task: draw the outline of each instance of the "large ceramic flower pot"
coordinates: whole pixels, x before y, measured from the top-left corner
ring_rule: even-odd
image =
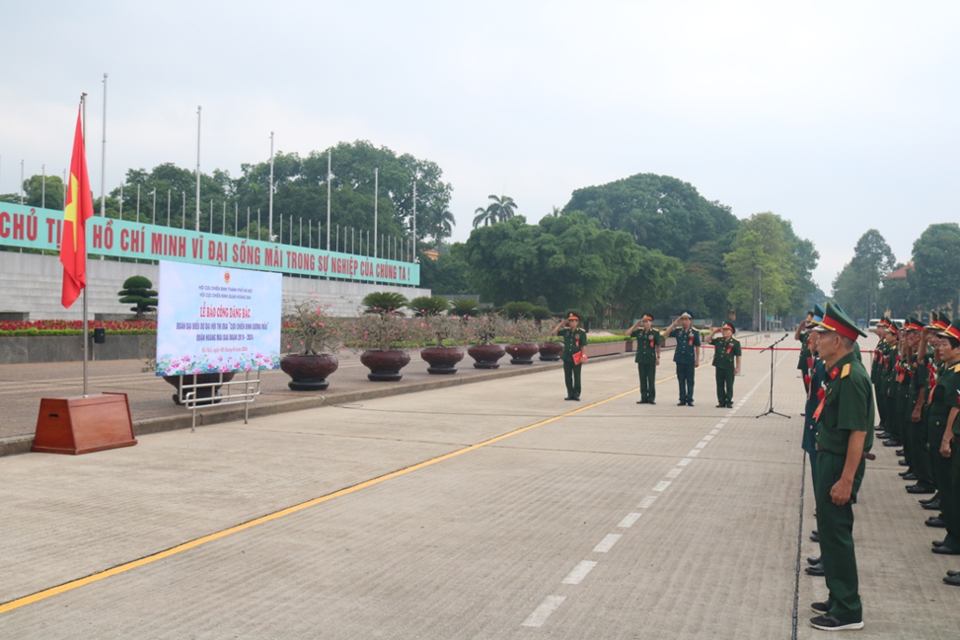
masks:
[[[330,383],[325,379],[338,369],[338,358],[331,354],[308,355],[296,354],[290,354],[283,357],[280,362],[280,368],[293,379],[287,384],[290,389],[300,391],[307,391],[326,390]]]
[[[564,343],[553,341],[541,343],[539,346],[540,361],[560,361]]]
[[[410,362],[410,355],[404,350],[368,350],[361,354],[360,360],[370,371],[367,377],[372,381],[399,381],[402,377],[400,370]]]
[[[464,351],[459,347],[434,347],[424,347],[420,353],[422,359],[430,365],[427,370],[429,374],[452,374],[456,372],[456,364],[464,358]]]
[[[498,360],[505,355],[505,350],[501,345],[495,344],[476,344],[469,347],[467,351],[470,356],[475,360],[474,367],[480,369],[495,369],[499,368]]]
[[[507,345],[506,351],[511,357],[510,364],[533,364],[532,358],[539,352],[539,344],[535,343],[516,343]]]
[[[235,375],[234,371],[224,373],[214,373],[190,375],[163,376],[163,380],[175,387],[177,391],[172,397],[175,404],[180,405],[184,404],[180,401],[180,391],[182,385],[191,385],[195,384],[202,385],[218,383],[214,386],[203,386],[196,389],[198,405],[215,404],[221,400],[219,392],[221,380],[224,383],[231,381]]]

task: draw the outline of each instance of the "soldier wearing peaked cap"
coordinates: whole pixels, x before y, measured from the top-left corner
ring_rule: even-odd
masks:
[[[740,369],[742,351],[740,343],[734,336],[737,328],[730,322],[725,322],[720,329],[715,329],[705,340],[714,346],[714,355],[712,364],[715,368],[715,373],[718,403],[717,408],[733,408],[733,391],[735,375],[739,373]]]
[[[581,393],[581,372],[582,362],[586,357],[585,349],[587,342],[587,332],[579,326],[580,318],[576,313],[570,313],[568,317],[560,322],[552,332],[554,336],[561,336],[564,340],[564,349],[561,356],[563,362],[564,376],[567,393],[565,400],[579,401]]]
[[[875,414],[872,387],[867,372],[854,355],[853,346],[858,337],[865,335],[841,309],[832,303],[827,303],[822,323],[813,328],[819,335],[817,345],[825,366],[824,395],[814,414],[817,421],[817,477],[814,484],[821,555],[829,596],[827,602],[813,603],[813,608],[823,613],[811,619],[812,627],[828,630],[858,629],[864,627],[853,536],[853,505],[864,474],[864,454],[872,447]]]
[[[640,385],[640,399],[637,404],[656,404],[656,367],[660,364],[661,338],[660,332],[652,328],[653,316],[645,313],[638,322],[630,328],[629,335],[637,340],[635,361],[637,365]]]
[[[693,394],[694,390],[695,370],[699,365],[699,355],[701,342],[699,332],[692,325],[692,317],[690,313],[685,311],[664,331],[664,337],[671,337],[675,339],[676,345],[673,358],[676,365],[677,376],[679,388],[679,399],[678,406],[694,406]]]
[[[808,372],[812,364],[809,346],[809,328],[813,326],[814,311],[809,311],[805,320],[800,322],[795,332],[794,339],[800,342],[801,344],[797,368],[802,374],[805,392],[809,393],[809,377]]]
[[[931,440],[931,445],[936,445],[940,455],[935,468],[940,496],[941,517],[946,525],[946,536],[940,544],[935,544],[932,551],[939,554],[960,555],[960,426],[957,419],[960,414],[960,317],[938,334],[940,338],[939,353],[944,366],[933,390],[929,413],[930,431],[931,435],[939,433],[939,442]]]

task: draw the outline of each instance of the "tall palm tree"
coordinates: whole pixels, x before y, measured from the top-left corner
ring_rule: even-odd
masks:
[[[514,216],[514,213],[517,208],[517,203],[510,197],[505,195],[501,196],[491,195],[487,197],[492,201],[486,208],[476,208],[473,227],[476,228],[483,224],[484,226],[505,221]]]
[[[475,210],[475,214],[473,222],[473,228],[477,228],[482,225],[487,226],[492,222],[496,222],[496,219],[491,220],[490,213],[487,208],[479,207]]]

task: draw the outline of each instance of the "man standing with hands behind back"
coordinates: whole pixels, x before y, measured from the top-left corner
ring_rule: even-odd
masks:
[[[854,354],[853,345],[859,336],[866,336],[836,304],[828,303],[821,323],[812,329],[820,334],[817,346],[825,367],[824,396],[813,415],[816,421],[817,476],[814,486],[822,563],[829,595],[827,601],[812,603],[812,608],[821,614],[810,620],[812,627],[830,631],[864,628],[853,536],[854,515],[852,507],[864,475],[864,457],[873,445],[875,413],[872,384],[866,370]]]
[[[671,337],[676,339],[676,345],[673,358],[676,365],[677,376],[679,387],[679,399],[678,406],[694,406],[693,398],[695,370],[699,365],[699,355],[701,342],[699,332],[691,327],[692,317],[689,312],[684,311],[664,332],[664,337]],[[681,326],[677,327],[678,321]]]
[[[552,335],[563,337],[564,341],[564,349],[561,357],[563,362],[565,382],[567,390],[567,396],[565,400],[579,401],[581,390],[581,373],[582,359],[585,359],[585,347],[587,343],[587,336],[585,331],[579,327],[580,318],[577,314],[571,312],[567,319],[561,321],[553,331]]]

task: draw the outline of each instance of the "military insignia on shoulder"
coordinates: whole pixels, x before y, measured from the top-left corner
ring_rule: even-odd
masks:
[[[835,380],[840,370],[836,367],[834,367],[829,371],[828,376],[829,376],[831,380]]]
[[[851,363],[846,363],[848,364],[845,364],[840,375],[841,379],[847,377],[849,374],[851,370]]]
[[[955,373],[960,373],[960,363],[959,363],[953,367],[952,370]]]

